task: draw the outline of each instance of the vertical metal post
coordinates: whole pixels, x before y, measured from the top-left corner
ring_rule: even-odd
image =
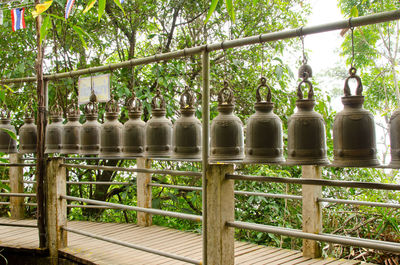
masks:
[[[202,224],[203,242],[203,264],[207,265],[207,171],[208,167],[209,147],[209,126],[210,114],[209,109],[210,87],[210,74],[209,70],[210,64],[209,57],[209,53],[206,45],[206,50],[203,51],[202,56],[202,84],[203,82],[202,91],[202,169],[203,173],[202,178],[202,214],[203,220]]]

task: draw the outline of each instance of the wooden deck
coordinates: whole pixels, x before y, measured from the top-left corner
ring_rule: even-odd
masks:
[[[167,252],[195,259],[200,261],[202,256],[202,239],[201,235],[185,232],[163,227],[153,226],[144,228],[133,224],[100,223],[77,221],[68,222],[68,227],[102,236]],[[68,233],[68,247],[62,250],[61,256],[86,264],[118,265],[127,264],[187,264],[176,260],[136,250],[75,234]],[[314,265],[327,264],[331,265],[344,264],[361,264],[357,261],[329,259],[311,259],[302,257],[302,252],[283,249],[268,247],[242,242],[235,242],[235,264],[263,264],[274,265],[283,264]],[[13,248],[27,250],[38,251],[38,234],[37,229],[4,226],[0,226],[0,247]],[[36,220],[23,220],[17,221],[4,218],[0,218],[0,223],[36,224]]]

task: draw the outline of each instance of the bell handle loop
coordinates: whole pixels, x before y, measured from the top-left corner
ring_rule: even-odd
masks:
[[[233,104],[234,102],[233,91],[229,88],[229,84],[226,80],[224,83],[224,88],[220,90],[220,91],[218,94],[218,101],[220,105],[225,104]],[[224,93],[227,92],[228,92],[228,95],[226,99]]]
[[[263,87],[267,88],[268,89],[266,101],[267,103],[271,103],[272,96],[271,91],[271,90],[270,86],[266,84],[266,78],[262,77],[261,79],[261,83],[258,87],[256,91],[256,97],[257,103],[261,103],[262,102],[262,98],[260,93],[260,89]]]
[[[310,100],[314,99],[314,93],[312,83],[308,80],[304,80],[300,82],[297,89],[297,93],[298,99],[302,100],[304,96],[303,97],[303,93],[301,89],[301,86],[304,84],[308,85],[309,89],[308,94],[308,99]]]
[[[142,110],[142,104],[141,100],[136,97],[134,91],[132,94],[132,97],[127,100],[126,105],[128,109],[128,111],[133,112],[141,112]]]
[[[347,96],[351,96],[351,91],[348,83],[350,79],[354,79],[357,81],[356,94],[358,96],[362,96],[363,88],[362,82],[360,77],[357,75],[356,74],[356,68],[352,67],[351,67],[349,71],[349,73],[350,75],[346,78],[344,88],[344,95]]]
[[[161,92],[158,88],[156,91],[156,94],[153,98],[151,104],[152,109],[159,109],[164,110],[165,108],[165,102],[164,98],[161,94]],[[161,101],[160,102],[159,107],[157,107],[157,99]]]
[[[181,109],[188,109],[193,108],[194,102],[194,98],[192,90],[187,86],[186,85],[185,89],[180,98],[180,105]]]

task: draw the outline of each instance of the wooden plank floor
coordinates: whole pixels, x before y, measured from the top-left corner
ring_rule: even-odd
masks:
[[[179,231],[169,228],[154,226],[144,228],[131,224],[100,223],[77,221],[68,222],[68,227],[106,237],[179,255],[191,258],[200,261],[202,256],[202,235]],[[61,255],[85,264],[113,265],[132,264],[187,264],[176,260],[128,248],[80,235],[68,233],[68,247],[62,250]],[[302,257],[301,252],[297,251],[261,246],[243,242],[235,242],[235,264],[265,264],[272,265],[285,264],[312,265],[327,264],[331,265],[342,264],[360,264],[360,262],[348,260],[324,259],[311,259]],[[0,247],[38,250],[38,234],[37,229],[4,226],[0,226]],[[23,220],[17,221],[6,218],[0,218],[0,223],[36,224],[36,220]]]

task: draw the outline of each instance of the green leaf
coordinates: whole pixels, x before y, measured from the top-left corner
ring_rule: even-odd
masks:
[[[233,24],[235,21],[235,14],[233,5],[233,1],[231,0],[225,0],[227,10],[230,17],[232,21]]]
[[[120,0],[114,0],[114,2],[121,10],[124,14],[125,15],[126,15],[124,10],[120,2]]]
[[[42,41],[46,38],[48,31],[49,28],[51,24],[50,21],[51,23],[50,18],[50,16],[45,16],[45,17],[41,26],[40,31],[40,43],[42,43]]]
[[[12,139],[17,140],[17,138],[16,134],[12,131],[4,128],[0,128],[2,130],[9,134],[9,135]]]
[[[5,91],[4,90],[0,90],[0,100],[3,101],[5,100]]]
[[[205,21],[204,24],[206,24],[215,10],[215,9],[217,5],[219,0],[212,0],[211,5],[209,10]]]
[[[358,17],[358,10],[357,6],[353,6],[350,12],[350,16],[353,17]]]
[[[8,85],[4,84],[3,85],[4,87],[11,92],[14,93],[14,89],[13,91]]]
[[[78,35],[80,40],[81,40],[82,44],[86,49],[88,48],[86,43],[83,37],[83,35],[87,35],[87,33],[81,28],[79,26],[73,25],[72,27],[74,30]]]
[[[106,0],[99,0],[98,16],[98,20],[99,22],[101,18],[104,13],[106,4]]]

